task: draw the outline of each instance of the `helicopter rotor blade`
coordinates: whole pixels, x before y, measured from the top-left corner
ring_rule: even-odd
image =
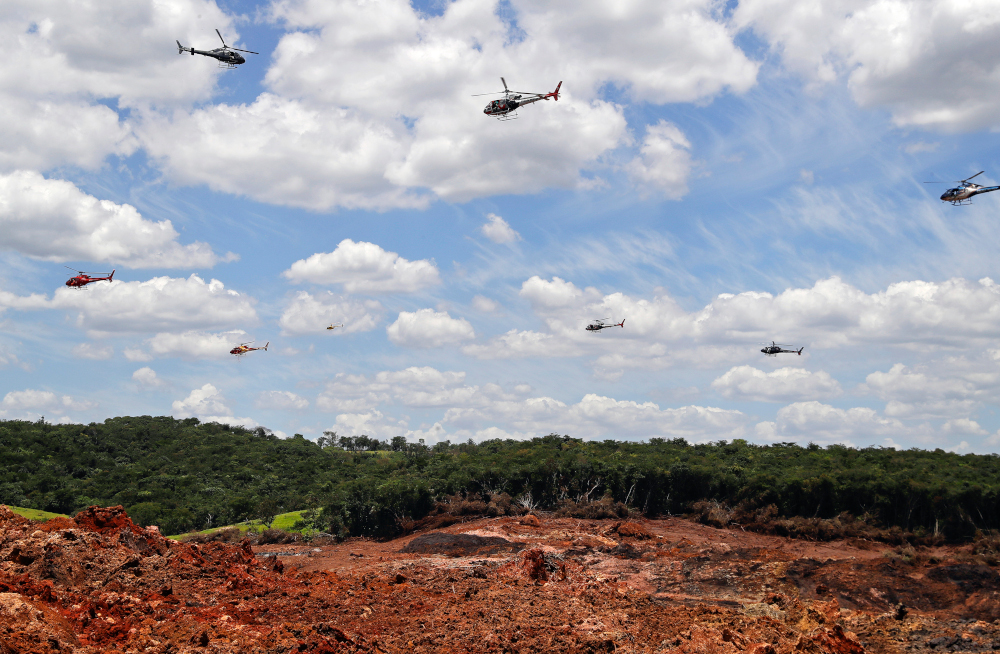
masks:
[[[980,172],[970,177],[964,179],[959,181],[966,182],[978,176],[979,175],[984,174],[982,173],[986,171],[980,171]]]
[[[76,269],[74,269],[68,266],[63,266],[71,270],[81,274],[84,274],[83,271],[80,271]]]
[[[224,47],[228,47],[225,42],[218,29],[216,28],[215,30],[219,36],[221,41],[222,41]]]
[[[491,93],[476,94],[472,94],[471,98],[472,97],[476,97],[490,95],[499,95],[505,93],[503,92],[489,92]]]
[[[251,51],[235,48],[228,48],[231,50],[237,51],[250,53],[253,54],[260,54],[257,52]]]
[[[505,93],[509,92],[509,90],[505,81],[504,77],[501,77],[501,80],[505,89]]]

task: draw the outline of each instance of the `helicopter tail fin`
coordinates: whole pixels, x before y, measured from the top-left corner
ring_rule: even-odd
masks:
[[[624,318],[621,323],[618,324],[618,326],[622,327],[623,329],[625,320]]]
[[[179,40],[176,40],[177,45],[178,49],[178,54],[182,54],[185,52],[185,48],[180,44]]]
[[[559,97],[559,91],[561,87],[562,81],[560,81],[557,86],[553,93],[547,95],[546,97],[551,97],[555,100],[558,101]]]
[[[797,352],[798,355],[801,356],[802,351],[804,348],[805,347],[800,347],[800,348]]]
[[[113,276],[115,272],[115,270],[114,268],[108,278],[109,281],[113,281]]]
[[[266,351],[267,351],[269,343],[270,342],[267,342],[264,347],[263,349]]]

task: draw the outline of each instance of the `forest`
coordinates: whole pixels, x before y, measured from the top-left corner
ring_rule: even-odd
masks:
[[[0,503],[71,514],[91,505],[123,505],[135,521],[174,534],[309,508],[318,529],[342,535],[392,536],[451,501],[495,505],[499,498],[524,510],[554,511],[601,502],[651,517],[689,513],[706,502],[787,517],[816,518],[858,517],[882,527],[962,541],[1000,527],[1000,457],[940,451],[787,444],[758,445],[740,439],[693,445],[682,439],[635,441],[589,441],[555,434],[523,441],[413,443],[400,436],[387,441],[328,432],[314,442],[298,434],[282,440],[263,427],[252,430],[193,419],[142,416],[113,418],[88,425],[0,420]]]

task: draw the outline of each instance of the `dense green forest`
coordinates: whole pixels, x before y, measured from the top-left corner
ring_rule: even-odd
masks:
[[[544,509],[599,500],[619,502],[648,516],[685,513],[696,500],[708,499],[751,508],[774,505],[780,515],[825,518],[847,512],[882,525],[920,533],[939,532],[952,539],[968,538],[980,530],[1000,529],[1000,457],[947,452],[791,444],[755,445],[741,440],[693,445],[682,439],[652,439],[648,442],[586,441],[555,434],[527,441],[499,440],[427,446],[398,437],[386,443],[363,436],[343,437],[330,433],[314,442],[299,436],[282,440],[263,428],[252,430],[189,419],[144,416],[115,418],[87,425],[0,420],[0,503],[71,514],[89,505],[123,505],[140,525],[157,524],[167,533],[178,533],[306,508],[324,507],[321,527],[346,533],[388,536],[398,531],[401,520],[425,517],[439,500],[459,494],[485,497],[507,494],[520,503]]]

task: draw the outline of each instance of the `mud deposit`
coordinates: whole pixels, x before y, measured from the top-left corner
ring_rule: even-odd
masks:
[[[389,542],[354,541],[320,548],[303,545],[264,546],[176,543],[133,524],[120,508],[91,509],[70,520],[31,523],[0,506],[0,652],[477,652],[595,652],[746,653],[980,652],[1000,650],[1000,580],[995,569],[956,549],[939,548],[930,555],[909,560],[884,555],[888,548],[867,543],[809,543],[705,527],[680,520],[622,522],[535,518],[478,520]]]

